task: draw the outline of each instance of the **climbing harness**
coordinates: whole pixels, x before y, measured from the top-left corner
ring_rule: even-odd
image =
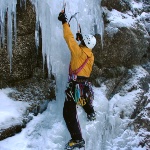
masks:
[[[68,80],[69,80],[67,89],[66,90],[66,100],[70,101],[72,100],[79,105],[84,106],[88,101],[88,103],[92,103],[93,99],[94,99],[94,95],[91,84],[92,83],[88,82],[86,77],[81,77],[80,79],[77,75],[83,68],[86,64],[89,59],[88,57],[81,66],[77,69],[73,71],[71,70],[71,66],[70,64],[69,71],[69,76]]]

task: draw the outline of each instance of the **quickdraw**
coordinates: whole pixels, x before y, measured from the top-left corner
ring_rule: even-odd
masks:
[[[79,84],[76,84],[75,91],[75,102],[77,103],[81,96],[80,93],[80,89]]]
[[[68,86],[66,90],[66,100],[68,101],[72,101],[72,100],[79,105],[83,106],[87,103],[92,103],[92,102],[94,99],[94,95],[93,91],[91,87],[91,83],[89,82],[78,83],[74,82],[69,82]]]

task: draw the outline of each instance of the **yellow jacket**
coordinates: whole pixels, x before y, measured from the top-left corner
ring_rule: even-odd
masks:
[[[88,56],[89,58],[89,59],[85,66],[83,68],[78,74],[78,76],[80,76],[89,77],[91,73],[93,64],[94,62],[94,57],[92,52],[91,49],[87,48],[86,46],[78,45],[78,44],[75,39],[68,24],[66,23],[64,23],[63,26],[64,37],[71,53],[71,60],[70,62],[72,71],[76,70],[77,69],[84,63]]]

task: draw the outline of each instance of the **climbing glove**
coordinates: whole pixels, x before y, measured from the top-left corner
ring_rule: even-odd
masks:
[[[83,39],[83,37],[81,33],[76,33],[76,40],[78,41],[82,41]]]
[[[66,21],[67,23],[67,17],[65,13],[64,12],[60,12],[58,18],[59,21],[63,21],[62,22],[63,25]]]

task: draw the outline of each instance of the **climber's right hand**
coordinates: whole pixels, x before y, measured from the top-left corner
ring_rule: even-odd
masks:
[[[58,20],[62,22],[63,25],[66,21],[67,23],[67,17],[65,13],[64,12],[60,12],[58,18]]]

